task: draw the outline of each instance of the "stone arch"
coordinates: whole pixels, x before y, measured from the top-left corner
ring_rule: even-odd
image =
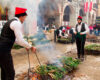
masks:
[[[71,10],[69,6],[66,6],[64,10],[63,21],[70,21],[70,16]]]
[[[39,12],[38,17],[38,26],[42,27],[40,26],[45,25],[49,24],[51,26],[53,24],[58,24],[59,22],[59,6],[58,5],[54,0],[53,4],[51,0],[47,0],[44,2],[43,0],[39,5],[39,10],[38,14]]]
[[[63,19],[64,25],[68,25],[72,22],[71,19],[72,19],[74,14],[72,13],[75,13],[74,7],[70,4],[68,4],[68,3],[64,5],[63,10]]]

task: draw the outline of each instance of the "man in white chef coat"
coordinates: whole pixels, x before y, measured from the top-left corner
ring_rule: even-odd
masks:
[[[86,38],[86,36],[89,31],[88,25],[84,23],[82,23],[82,17],[80,16],[78,16],[77,20],[78,24],[76,24],[75,31],[74,32],[76,36],[76,41],[77,49],[77,53],[78,59],[82,59],[80,60],[84,61],[84,52],[85,54],[84,49]]]
[[[34,53],[36,50],[36,48],[31,45],[26,41],[24,39],[22,33],[22,29],[21,31],[22,27],[22,24],[27,16],[27,12],[26,14],[27,9],[18,7],[16,7],[15,12],[15,17],[7,22],[3,27],[2,32],[1,30],[0,41],[0,59],[1,75],[1,80],[14,80],[15,72],[13,64],[13,62],[11,54],[11,50],[14,43],[15,42],[21,46],[25,47],[27,50],[31,49]]]

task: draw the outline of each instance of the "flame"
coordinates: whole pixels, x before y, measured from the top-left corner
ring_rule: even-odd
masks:
[[[32,80],[37,80],[39,75],[38,74],[34,74],[32,78]]]

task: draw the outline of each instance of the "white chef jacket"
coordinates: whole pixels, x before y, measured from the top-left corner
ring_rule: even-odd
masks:
[[[87,34],[89,32],[89,28],[87,24],[84,23],[85,25],[85,31],[83,32],[81,32],[82,25],[83,23],[79,24],[81,25],[78,24],[77,28],[78,32],[80,32],[83,34]],[[77,32],[75,30],[74,28],[74,32]]]
[[[65,29],[65,27],[63,27],[61,31],[60,29],[59,32],[59,36],[62,36],[62,30],[66,30]]]
[[[21,22],[20,21],[17,17],[14,18],[18,20],[16,20],[11,22],[10,27],[14,32],[15,34],[16,39],[15,42],[19,45],[29,49],[30,48],[33,46],[31,45],[26,41],[25,41],[23,36],[22,27],[23,27]]]

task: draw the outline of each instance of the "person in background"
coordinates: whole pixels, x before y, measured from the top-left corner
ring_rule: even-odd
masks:
[[[52,24],[52,28],[55,29],[56,29],[56,28],[55,24]]]
[[[90,31],[90,35],[91,33],[92,35],[93,29],[92,23],[89,27]]]
[[[98,31],[97,35],[100,36],[100,24],[98,24],[97,27]]]
[[[61,37],[62,38],[67,38],[68,37],[68,33],[67,35],[66,30],[62,30]]]
[[[36,48],[31,45],[26,41],[25,41],[23,37],[22,30],[21,30],[23,26],[22,25],[25,20],[27,16],[27,12],[26,14],[27,9],[18,7],[16,7],[15,12],[15,17],[13,19],[9,20],[8,21],[3,27],[2,32],[1,30],[0,41],[0,59],[1,75],[1,80],[14,80],[15,74],[15,72],[12,58],[11,51],[12,47],[14,43],[15,42],[21,46],[25,47],[27,51],[28,50],[31,49],[34,53],[36,50]]]
[[[68,24],[66,28],[68,30],[70,30],[71,28]]]
[[[94,32],[95,35],[98,36],[98,29],[96,28]]]
[[[57,37],[57,38],[61,38],[63,35],[64,37],[64,35],[66,31],[65,32],[66,28],[63,26],[59,27],[56,27],[55,33]]]
[[[42,29],[45,30],[45,26],[46,25],[42,24]]]
[[[97,24],[95,24],[93,25],[94,31],[94,35],[98,36]]]
[[[56,38],[61,38],[62,34],[62,32],[63,26],[59,27],[61,28],[57,27],[56,28],[54,32],[54,42],[56,42]]]
[[[66,29],[66,30],[69,35],[71,27],[68,25],[67,24]]]
[[[49,29],[49,25],[48,23],[45,27],[45,31],[48,31]]]
[[[71,43],[74,43],[75,41],[75,33],[74,35],[75,28],[71,26],[71,30],[70,28],[69,32],[72,36],[72,40]]]
[[[82,23],[82,17],[80,15],[77,19],[78,24],[76,24],[76,25],[74,33],[76,35],[76,39],[77,51],[77,57],[78,55],[77,59],[79,59],[83,61],[84,61],[84,48],[86,39],[86,35],[89,31],[88,25],[84,23]]]
[[[64,34],[66,30],[65,26],[61,26],[59,29],[59,37],[60,39],[63,35],[64,37]]]

